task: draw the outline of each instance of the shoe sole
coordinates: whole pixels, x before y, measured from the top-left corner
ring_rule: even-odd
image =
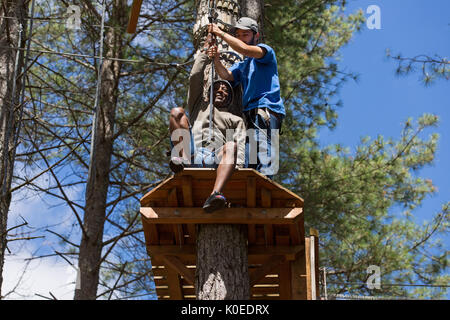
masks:
[[[213,199],[209,205],[210,206],[203,207],[203,208],[207,213],[211,213],[217,210],[219,210],[225,208],[225,204],[222,200],[218,199]]]
[[[178,163],[178,164],[172,161],[170,161],[169,166],[171,170],[175,173],[177,173],[183,171],[184,167],[183,163]]]

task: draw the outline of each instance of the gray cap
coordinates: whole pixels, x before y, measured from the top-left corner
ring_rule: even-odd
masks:
[[[249,30],[251,30],[255,32],[256,33],[258,33],[258,25],[256,21],[251,18],[247,17],[243,17],[239,19],[233,29],[233,31],[236,31],[236,29]]]

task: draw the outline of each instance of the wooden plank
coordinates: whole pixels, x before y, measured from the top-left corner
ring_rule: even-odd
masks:
[[[167,277],[167,282],[169,291],[170,299],[173,300],[181,300],[183,299],[183,295],[181,286],[180,282],[180,278],[177,272],[169,268],[168,270]]]
[[[215,181],[216,180],[198,179],[196,176],[192,177],[192,185],[193,189],[202,189],[209,190],[210,193],[213,186]],[[246,190],[247,186],[247,180],[244,180],[241,179],[237,180],[228,180],[226,184],[223,189],[224,190],[231,190],[238,189],[242,191]],[[254,177],[248,177],[251,178],[256,178]],[[256,185],[256,180],[255,182],[255,187]],[[245,199],[248,197],[244,197]]]
[[[177,189],[178,188],[174,187],[169,190],[168,195],[168,205],[171,207],[178,207],[179,203],[178,204]],[[175,242],[178,245],[184,243],[184,239],[182,238],[181,229],[180,231],[181,226],[180,224],[177,224],[173,225],[173,231]]]
[[[256,179],[256,189],[263,188],[271,191],[273,200],[280,199],[284,199],[287,207],[287,201],[291,200],[293,205],[299,207],[303,207],[303,199],[286,188],[269,179],[252,169],[245,168],[234,171],[224,190],[228,199],[233,198],[235,202],[241,199],[246,203],[245,183],[250,176]],[[169,189],[175,186],[182,186],[184,176],[192,176],[192,182],[193,202],[196,203],[198,195],[204,197],[204,192],[209,192],[206,196],[208,196],[212,187],[216,176],[216,169],[202,168],[185,168],[182,173],[171,177],[161,183],[141,198],[141,206],[148,207],[150,201],[158,201],[165,199],[164,194]]]
[[[276,225],[275,227],[274,225],[275,233],[275,244],[278,245],[290,245],[290,239],[289,226],[285,225]]]
[[[130,16],[127,28],[127,33],[128,33],[132,34],[136,32],[137,25],[143,0],[133,0]]]
[[[282,193],[287,195],[287,199],[289,198],[297,200],[300,205],[303,206],[304,200],[300,197],[288,189],[284,187],[270,179],[266,177],[257,171],[253,169],[247,168],[241,168],[235,171],[229,181],[235,180],[244,179],[253,176],[257,178],[257,185],[261,184],[267,188],[279,190]],[[191,175],[198,179],[206,179],[215,180],[215,169],[203,168],[185,168],[182,173],[184,175]]]
[[[273,270],[286,260],[285,256],[283,255],[276,255],[269,257],[269,258],[262,266],[252,271],[249,276],[250,278],[250,285],[251,287],[257,283]]]
[[[154,277],[154,282],[156,287],[157,286],[168,285],[167,279],[162,277]]]
[[[249,259],[252,257],[263,257],[284,255],[287,261],[293,261],[297,259],[299,255],[303,255],[304,251],[304,245],[292,246],[258,246],[254,245],[254,246],[249,245],[248,249],[248,253]]]
[[[157,230],[159,238],[158,240],[160,245],[169,245],[174,244],[174,238],[173,225],[169,224],[158,224],[157,226]],[[147,219],[146,223],[150,222]]]
[[[265,188],[261,188],[261,207],[268,208],[272,207],[271,206],[272,199],[271,190]]]
[[[255,170],[255,174],[258,175],[257,183],[257,187],[264,188],[268,189],[272,191],[272,196],[275,198],[279,198],[288,200],[289,199],[293,200],[297,207],[298,206],[303,207],[304,203],[304,202],[303,198],[302,198],[283,186],[274,181],[263,176],[263,177],[267,179],[261,179],[259,178],[263,175]]]
[[[178,204],[177,191],[176,187],[174,187],[170,189],[168,195],[168,205],[171,207],[178,207]]]
[[[256,207],[256,177],[254,176],[248,176],[246,182],[246,196],[247,208],[252,208]],[[251,244],[256,244],[256,225],[251,223],[252,224],[248,224],[248,243]]]
[[[256,235],[255,244],[258,245],[266,245],[266,238],[265,234],[264,225],[259,225],[261,224],[257,225],[256,226]]]
[[[182,185],[183,201],[184,207],[193,207],[192,187],[192,176],[183,176],[182,179],[183,183]]]
[[[196,262],[196,257],[194,256],[183,255],[176,257],[185,265],[191,265],[195,266]],[[155,263],[165,265],[166,263],[164,259],[164,254],[160,254],[162,255],[157,255],[152,257],[152,264],[153,262]]]
[[[276,277],[269,277],[265,276],[267,277],[262,278],[253,288],[257,286],[262,286],[266,285],[279,284],[279,280],[278,276]]]
[[[189,234],[188,243],[191,244],[195,244],[196,242],[196,228],[194,224],[187,224],[186,227],[187,225],[188,236]]]
[[[156,225],[155,224],[151,224],[146,222],[145,219],[142,219],[142,222],[144,231],[144,235],[146,240],[146,244],[148,245],[152,245],[159,244],[159,237]]]
[[[256,225],[254,224],[248,224],[248,241],[249,245],[252,244],[256,244]]]
[[[311,288],[311,300],[317,300],[318,295],[317,288],[317,283],[319,279],[317,278],[316,273],[316,268],[317,262],[316,264],[315,247],[315,238],[314,236],[310,236],[310,245],[309,243],[310,251],[310,268]]]
[[[246,200],[247,198],[247,207],[251,208],[256,207],[256,177],[248,177],[247,179],[247,183],[246,187],[247,195]]]
[[[266,224],[265,226],[264,224],[265,232],[265,241],[266,245],[270,246],[274,244],[274,240],[273,225],[271,224]]]
[[[319,281],[320,277],[319,266],[319,245],[318,230],[310,228],[310,232],[311,236],[314,240],[314,247],[310,249],[314,252],[315,261],[314,266],[315,281],[316,287],[316,298],[317,300],[320,296],[320,288]]]
[[[140,200],[140,202],[141,206],[146,207],[144,206],[149,206],[149,203],[153,200],[153,195],[156,193],[164,193],[164,191],[167,195],[167,191],[166,190],[162,190],[162,188],[174,180],[174,176],[172,176],[167,179],[163,181],[150,191],[143,196]]]
[[[168,276],[167,275],[167,268],[166,270],[165,266],[158,265],[158,266],[153,265],[152,268],[151,273],[152,271],[153,276],[164,277]],[[152,262],[153,264],[153,261]]]
[[[299,231],[299,227],[297,223],[295,224],[289,225],[290,238],[292,246],[293,245],[299,245],[301,242],[301,234]]]
[[[233,189],[224,188],[222,191],[223,195],[224,194],[228,201],[236,202],[236,200],[241,200],[245,202],[243,203],[246,203],[245,192],[245,187]],[[195,187],[195,183],[193,186],[193,198],[194,203],[201,201],[203,205],[203,203],[210,195],[213,188],[213,184],[208,188],[202,188],[202,189]]]
[[[258,258],[258,257],[266,261],[270,256],[284,255],[287,261],[293,261],[297,259],[299,255],[304,255],[304,245],[292,246],[268,246],[260,245],[262,246],[248,245],[248,255],[249,259]],[[147,251],[151,253],[152,257],[158,258],[158,256],[167,255],[176,256],[183,261],[185,259],[195,261],[196,255],[196,245],[188,245],[186,244],[181,246],[173,245],[162,246],[160,245],[151,245],[147,246]]]
[[[261,188],[261,206],[264,208],[270,208],[272,205],[272,196],[271,191],[265,188]],[[268,245],[273,245],[274,241],[274,237],[273,226],[269,224],[264,225],[265,244]]]
[[[310,254],[311,248],[310,243],[310,239],[308,236],[305,240],[305,257],[306,277],[306,290],[307,300],[311,300],[312,299],[311,280],[311,263]]]
[[[181,245],[184,244],[184,236],[181,224],[177,224],[173,225],[173,230],[175,238],[175,242],[177,245]]]
[[[163,255],[165,256],[161,256],[166,265],[174,270],[184,277],[188,283],[194,285],[195,277],[192,271],[187,268],[176,256],[168,255]]]
[[[255,295],[250,298],[252,300],[279,300],[279,295],[277,294],[273,294],[275,295]]]
[[[227,208],[216,211],[207,215],[202,208],[153,207],[143,207],[140,211],[146,222],[150,223],[165,224],[207,224],[216,223],[237,224],[287,224],[296,223],[298,219],[302,216],[302,208],[269,208],[265,209],[257,208]]]
[[[302,253],[298,255],[295,261],[291,262],[291,300],[307,300],[307,285],[306,262],[306,255],[307,257],[306,248],[306,244],[307,238],[305,238],[305,249]]]
[[[188,286],[190,287],[183,287],[182,292],[183,290],[183,296],[189,295],[188,296],[194,295],[195,297],[195,288],[192,286]]]
[[[279,294],[279,291],[280,289],[278,285],[273,285],[271,286],[252,287],[251,290],[251,294],[253,295],[257,295],[261,294],[265,295],[270,294]]]
[[[193,286],[187,287],[183,287],[181,290],[182,294],[180,298],[172,298],[172,288],[169,286],[160,286],[162,287],[156,288],[157,292],[158,295],[165,296],[169,296],[171,297],[167,297],[171,300],[181,300],[186,299],[186,295],[188,297],[193,297],[195,300],[195,289]]]
[[[298,230],[300,235],[300,239],[301,243],[304,243],[305,236],[304,221],[304,216],[302,215],[298,221],[297,226],[298,224]]]
[[[195,245],[188,245],[186,244],[181,246],[175,245],[171,245],[163,246],[157,245],[151,246],[147,246],[147,252],[151,252],[152,256],[156,257],[166,255],[176,256],[179,258],[195,258],[196,256],[196,250]]]
[[[290,261],[286,261],[280,266],[279,279],[279,284],[280,288],[279,289],[280,299],[285,300],[291,300],[291,290],[292,292],[291,283],[291,263]]]
[[[263,264],[267,262],[269,255],[249,255],[248,258],[248,262],[250,266],[250,264],[257,265],[256,267],[249,268],[249,270],[251,270],[255,269]],[[197,263],[195,255],[191,257],[187,255],[182,255],[178,257],[185,265],[194,265]],[[165,264],[164,260],[162,258],[163,254],[158,256],[152,256],[152,262],[159,264]],[[288,256],[290,255],[286,255],[286,260]],[[299,254],[302,255],[302,253]]]

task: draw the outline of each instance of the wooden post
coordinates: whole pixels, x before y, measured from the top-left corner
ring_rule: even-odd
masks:
[[[247,180],[247,206],[248,208],[252,208],[256,207],[256,178],[254,177],[248,177]],[[248,242],[253,244],[256,240],[256,225],[254,224],[249,224],[248,227]]]
[[[291,299],[296,300],[305,300],[310,299],[309,290],[310,285],[308,280],[309,278],[309,269],[308,265],[310,260],[309,257],[309,237],[305,237],[305,242],[304,251],[299,254],[295,261],[291,262]]]
[[[133,0],[129,21],[127,28],[127,33],[128,33],[132,34],[136,32],[136,29],[141,8],[143,0]]]
[[[312,270],[312,274],[314,275],[315,283],[316,299],[320,299],[320,291],[319,276],[320,278],[319,269],[319,235],[318,230],[314,229],[315,228],[310,228],[310,237],[313,238],[312,243],[315,244],[311,246],[311,250],[313,255],[314,255],[314,267]]]
[[[311,300],[316,300],[317,296],[316,279],[315,267],[316,263],[315,250],[314,251],[315,245],[315,240],[314,236],[310,236],[310,248],[309,252],[310,258],[310,269],[309,267],[310,273],[310,279],[311,296]]]

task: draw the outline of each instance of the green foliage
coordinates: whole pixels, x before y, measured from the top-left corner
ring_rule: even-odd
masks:
[[[413,284],[420,281],[426,284],[443,284],[447,279],[447,260],[439,240],[448,230],[448,204],[441,214],[436,215],[432,223],[420,226],[413,220],[412,213],[426,197],[432,195],[436,190],[431,181],[418,176],[420,169],[432,163],[435,155],[438,138],[437,134],[432,134],[426,139],[422,139],[423,131],[437,125],[438,118],[434,115],[424,115],[414,124],[412,119],[407,120],[398,141],[380,136],[375,139],[364,138],[354,153],[339,145],[320,148],[316,136],[318,128],[326,126],[332,129],[336,124],[339,101],[333,102],[340,86],[348,79],[357,79],[354,75],[341,72],[337,66],[338,52],[351,38],[352,34],[359,29],[364,20],[362,11],[348,16],[342,14],[343,4],[337,1],[272,1],[265,2],[268,6],[265,30],[265,41],[275,48],[287,114],[283,124],[280,171],[276,179],[304,198],[306,224],[319,230],[321,245],[320,264],[329,270],[329,293],[342,293],[437,298],[446,296],[446,289],[424,287],[419,289],[397,286],[383,286],[381,290],[371,291],[364,285],[369,275],[366,270],[371,265],[381,266],[382,283],[400,283]],[[433,230],[433,237],[428,236],[427,230]]]
[[[311,138],[318,127],[325,126],[332,128],[336,125],[337,115],[336,109],[340,106],[340,101],[333,101],[341,85],[349,78],[355,78],[355,75],[344,73],[338,69],[336,61],[338,50],[350,40],[353,32],[359,29],[364,19],[361,11],[344,17],[341,6],[337,5],[341,1],[304,1],[300,2],[295,0],[283,1],[272,0],[266,2],[268,9],[266,9],[265,41],[274,48],[277,55],[279,73],[281,86],[286,108],[290,110],[287,121],[296,121],[303,135]]]
[[[426,86],[429,86],[438,80],[450,80],[450,62],[446,57],[442,57],[436,54],[435,56],[420,55],[410,58],[404,56],[400,54],[392,55],[389,49],[386,52],[387,57],[397,61],[398,65],[395,72],[399,76],[403,76],[408,75],[414,72],[419,72],[420,74],[419,80]]]

